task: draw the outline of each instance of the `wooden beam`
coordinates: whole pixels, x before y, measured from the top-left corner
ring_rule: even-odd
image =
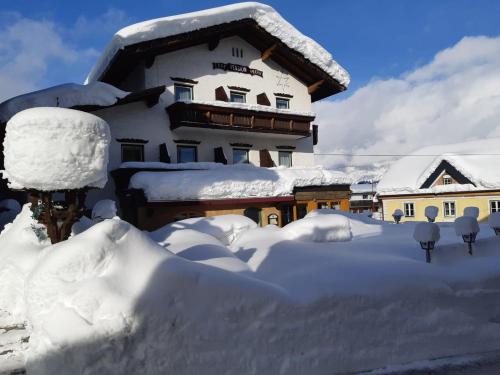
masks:
[[[149,55],[145,57],[144,62],[145,66],[147,69],[151,68],[154,63],[156,55]]]
[[[319,88],[325,81],[326,80],[322,79],[314,83],[308,87],[308,93],[311,94],[312,94],[318,90]]]
[[[209,40],[208,45],[208,50],[210,51],[214,51],[212,50],[216,49],[219,44],[219,38],[216,38]]]
[[[277,43],[275,43],[264,51],[262,52],[261,57],[262,61],[266,61],[267,60],[271,57],[273,52],[276,48],[277,47]]]

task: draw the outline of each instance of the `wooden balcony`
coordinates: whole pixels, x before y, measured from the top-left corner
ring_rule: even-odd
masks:
[[[311,135],[311,123],[314,119],[314,116],[309,116],[261,111],[196,103],[191,103],[177,102],[166,108],[169,117],[172,130],[182,127],[192,127],[200,129],[208,129],[231,130],[252,132],[284,134],[300,137],[307,137]]]

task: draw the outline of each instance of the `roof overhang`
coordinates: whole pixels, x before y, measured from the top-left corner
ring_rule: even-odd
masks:
[[[259,50],[263,55],[267,53],[273,60],[307,85],[313,102],[343,91],[347,88],[301,54],[287,46],[278,38],[272,35],[258,25],[254,19],[244,19],[235,21],[212,26],[189,32],[142,42],[130,45],[118,51],[113,57],[105,70],[98,80],[117,86],[141,61],[147,66],[152,65],[156,56],[193,46],[207,43],[207,48],[211,50],[216,48],[220,39],[237,35]]]

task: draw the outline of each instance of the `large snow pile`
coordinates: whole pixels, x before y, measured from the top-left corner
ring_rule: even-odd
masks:
[[[424,222],[420,222],[416,224],[414,231],[413,238],[420,243],[435,242],[439,241],[440,237],[440,230],[439,226],[435,223]]]
[[[490,167],[498,163],[498,151],[500,147],[500,138],[489,138],[485,139],[455,144],[439,145],[422,148],[403,158],[394,163],[380,181],[377,187],[377,193],[381,195],[388,194],[435,193],[459,191],[500,189],[500,169]],[[440,185],[422,190],[421,187],[436,169],[442,161],[447,161],[474,184],[458,184]]]
[[[490,214],[488,219],[488,223],[491,228],[500,228],[500,212],[495,212]]]
[[[151,233],[151,237],[156,241],[163,245],[165,244],[165,239],[172,235],[175,231],[189,229],[208,234],[212,236],[225,245],[229,245],[231,243],[237,238],[239,234],[250,229],[256,228],[257,224],[252,220],[244,216],[230,214],[228,215],[224,215],[209,217],[201,217],[182,220],[169,224]]]
[[[86,85],[82,85],[73,83],[64,84],[33,92],[12,98],[0,104],[0,122],[6,122],[17,113],[26,109],[37,107],[56,107],[69,108],[77,106],[85,106],[89,105],[108,106],[115,104],[118,99],[125,97],[129,93],[103,82],[96,81]]]
[[[69,109],[41,107],[24,110],[11,118],[7,124],[4,145],[5,165],[4,178],[8,179],[9,187],[13,189],[21,189],[28,188],[46,191],[92,187],[103,188],[107,181],[108,148],[110,141],[110,132],[107,123],[98,117],[88,113]]]
[[[321,242],[327,242],[350,241],[352,237],[349,220],[346,216],[331,214],[329,215],[320,215],[307,217],[288,224],[282,229],[288,239],[292,240]]]
[[[245,19],[254,19],[258,25],[277,38],[290,48],[298,52],[347,88],[350,80],[348,72],[344,69],[333,59],[331,54],[312,39],[304,35],[284,19],[270,6],[255,2],[244,2],[190,13],[155,19],[131,25],[120,30],[115,34],[96,64],[92,69],[85,82],[97,81],[108,66],[118,51],[134,44],[198,30],[212,26]]]
[[[221,166],[208,170],[194,170],[163,172],[138,172],[130,179],[130,188],[142,189],[149,201],[179,200],[218,199],[232,199],[258,197],[266,197],[287,196],[291,195],[296,187],[333,185],[338,184],[350,184],[350,180],[344,173],[326,170],[320,167],[264,168],[241,164]]]

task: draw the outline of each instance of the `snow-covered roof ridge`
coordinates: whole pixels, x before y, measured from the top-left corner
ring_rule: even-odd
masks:
[[[115,104],[118,100],[129,94],[129,92],[123,91],[109,84],[101,82],[92,82],[85,85],[70,83],[63,84],[32,92],[14,97],[5,101],[0,104],[0,122],[6,122],[17,113],[29,108],[40,107],[57,107],[68,108],[76,106],[91,105],[107,106]]]
[[[465,191],[500,189],[500,170],[496,167],[500,162],[500,138],[489,138],[480,140],[451,144],[429,146],[418,150],[402,158],[392,165],[388,171],[382,178],[377,187],[377,193],[382,194],[437,193]],[[447,162],[475,185],[469,184],[458,185],[456,184],[439,186],[422,189],[422,186],[436,170],[443,161]]]
[[[193,31],[212,26],[247,19],[252,19],[270,34],[280,39],[285,45],[301,54],[307,59],[320,68],[345,87],[349,86],[350,78],[348,72],[333,59],[332,55],[312,39],[304,35],[282,17],[270,6],[256,2],[244,2],[183,14],[149,20],[128,26],[118,31],[107,46],[87,77],[86,82],[96,81],[103,74],[117,52],[127,46],[142,42]]]
[[[164,172],[138,172],[130,179],[130,188],[143,189],[148,201],[190,200],[208,200],[270,197],[291,196],[296,187],[319,186],[342,184],[348,185],[352,182],[346,174],[317,167],[290,167],[263,168],[250,165],[225,165],[213,163],[209,169],[199,170],[191,169],[187,170]]]

